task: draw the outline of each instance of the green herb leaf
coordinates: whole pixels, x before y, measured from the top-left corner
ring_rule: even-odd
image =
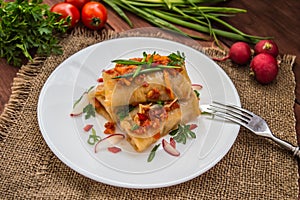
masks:
[[[129,112],[130,112],[136,107],[131,105],[127,106],[128,105],[120,107],[119,107],[117,111],[117,115],[120,121],[124,120],[124,118],[128,116]]]
[[[186,144],[188,138],[196,139],[194,138],[196,138],[196,134],[192,131],[190,129],[190,125],[181,125],[179,124],[177,129],[173,130],[168,134],[171,135],[175,141],[179,143]]]
[[[151,162],[154,158],[157,150],[160,145],[161,144],[158,144],[154,146],[150,153],[148,157],[147,162]]]
[[[140,71],[140,74],[150,73],[153,72],[162,71],[162,68],[146,68],[148,69],[144,69]],[[130,73],[126,74],[114,77],[113,79],[126,78],[132,77],[133,75],[133,73]]]
[[[147,64],[147,62],[142,62],[133,60],[128,60],[120,59],[116,60],[110,61],[118,64],[131,65],[138,65]]]
[[[83,110],[83,113],[85,113],[85,119],[89,119],[91,117],[95,117],[95,112],[96,114],[94,106],[92,104],[88,104]]]
[[[48,56],[52,54],[58,54],[62,53],[61,45],[59,47],[59,39],[62,33],[66,32],[68,28],[65,24],[66,20],[60,18],[58,14],[51,12],[48,5],[42,4],[42,0],[24,1],[20,0],[8,2],[1,0],[0,5],[0,57],[5,58],[9,64],[16,66],[21,66],[22,62],[27,60],[31,60],[35,51],[38,56]]]
[[[200,93],[196,90],[194,90],[194,92],[199,99]]]
[[[174,136],[176,135],[179,129],[176,129],[172,130],[169,134],[169,135]]]
[[[180,66],[184,65],[185,61],[185,57],[184,53],[180,53],[178,50],[176,55],[176,53],[173,53],[168,56],[171,61],[170,60],[169,65],[175,65]]]
[[[140,126],[136,124],[135,124],[131,127],[131,131],[137,130]]]
[[[133,79],[134,78],[139,75],[140,72],[142,68],[142,65],[138,65],[138,66],[135,71],[133,75]]]

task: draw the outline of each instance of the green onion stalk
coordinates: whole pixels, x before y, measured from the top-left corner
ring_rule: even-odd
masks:
[[[229,7],[206,6],[209,3],[214,3],[223,2],[226,0],[102,0],[105,3],[118,13],[121,18],[132,27],[134,26],[124,11],[130,12],[144,19],[157,27],[170,30],[195,39],[207,40],[207,37],[201,37],[187,33],[177,27],[179,26],[194,30],[208,35],[218,44],[218,37],[221,37],[237,41],[242,41],[250,43],[256,43],[262,39],[268,39],[271,37],[264,37],[246,34],[222,19],[230,16],[231,17],[239,13],[244,13],[248,12],[244,9]],[[216,28],[218,27],[224,27],[224,29]]]

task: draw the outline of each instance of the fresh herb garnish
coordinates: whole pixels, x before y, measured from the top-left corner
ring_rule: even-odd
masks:
[[[163,106],[164,104],[164,102],[159,100],[160,101],[155,102],[160,106]]]
[[[200,94],[197,90],[194,90],[195,93],[198,98],[199,98]]]
[[[98,137],[96,134],[96,130],[94,128],[90,129],[92,130],[92,133],[90,134],[87,142],[89,143],[87,144],[93,145],[99,141],[101,139],[99,135]]]
[[[161,144],[158,144],[154,146],[150,153],[148,157],[147,162],[150,162],[154,159],[155,155],[155,154],[157,150],[160,145]]]
[[[139,75],[139,74],[142,69],[142,65],[138,65],[137,68],[134,73],[132,77],[134,78]]]
[[[182,68],[178,66],[170,66],[158,65],[155,67],[143,69],[138,73],[140,74],[144,74],[153,72],[162,71],[163,69],[170,68]],[[113,79],[126,78],[133,77],[134,73],[130,73],[122,75],[114,77],[113,78]]]
[[[92,104],[88,104],[85,108],[84,106],[83,113],[85,113],[85,119],[89,119],[91,117],[95,117],[95,109],[93,105]]]
[[[171,61],[170,60],[169,65],[181,66],[184,65],[185,61],[185,57],[184,53],[180,53],[178,50],[176,55],[176,53],[173,53],[168,56]]]
[[[153,63],[153,58],[156,53],[155,51],[149,58],[148,61],[146,61],[147,55],[144,51],[143,53],[143,58],[141,61],[131,60],[127,60],[121,59],[113,60],[112,62],[119,64],[130,65],[137,65],[137,66],[136,70],[132,73],[130,73],[114,77],[113,79],[126,78],[132,77],[134,78],[139,75],[142,74],[159,71],[161,71],[164,69],[177,68],[181,68],[181,66],[177,63],[180,63],[179,61],[183,59],[183,61],[182,63],[184,63],[184,58],[182,58],[179,52],[177,52],[177,54],[174,53],[170,55],[169,56],[172,62],[167,65],[162,65],[155,63]]]
[[[140,126],[136,124],[135,124],[131,127],[131,131],[137,130]]]
[[[120,107],[117,112],[117,115],[120,121],[124,120],[124,118],[128,116],[129,112],[130,112],[136,107],[132,105],[126,106],[128,105],[121,107]]]
[[[196,138],[196,134],[192,131],[190,129],[190,125],[181,125],[179,124],[177,129],[173,130],[168,134],[171,135],[176,142],[186,144],[187,138],[194,138],[192,139]]]
[[[84,95],[91,91],[94,87],[95,86],[92,86],[80,96],[80,98],[75,101],[73,105],[73,108],[75,108],[75,107],[82,99]]]
[[[48,56],[52,54],[61,54],[63,49],[59,45],[59,34],[67,31],[68,27],[65,21],[70,21],[70,18],[66,20],[64,19],[60,19],[60,15],[56,13],[50,12],[49,6],[46,4],[42,4],[42,0],[33,0],[29,1],[19,0],[8,2],[1,0],[0,1],[0,57],[5,58],[9,64],[13,64],[15,66],[20,66],[25,58],[32,61],[32,57],[30,53],[35,52],[40,56]]]
[[[140,65],[147,64],[147,62],[143,61],[128,60],[119,59],[117,60],[110,61],[118,64],[131,65]]]

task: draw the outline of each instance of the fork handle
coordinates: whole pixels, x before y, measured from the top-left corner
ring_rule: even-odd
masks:
[[[286,149],[291,151],[292,153],[293,151],[293,155],[299,159],[300,159],[300,148],[298,146],[294,146],[288,142],[280,139],[273,135],[271,136],[274,136],[270,138],[273,140],[281,146]]]

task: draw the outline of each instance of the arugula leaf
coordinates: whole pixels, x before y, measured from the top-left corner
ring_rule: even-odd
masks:
[[[0,57],[5,58],[9,64],[16,66],[21,66],[22,62],[28,60],[32,60],[32,55],[35,53],[40,56],[48,56],[52,54],[61,54],[62,52],[61,46],[59,46],[59,40],[61,33],[65,33],[68,28],[67,22],[71,19],[61,19],[59,14],[51,12],[48,5],[42,4],[42,0],[33,0],[29,1],[19,0],[7,2],[0,0]]]

